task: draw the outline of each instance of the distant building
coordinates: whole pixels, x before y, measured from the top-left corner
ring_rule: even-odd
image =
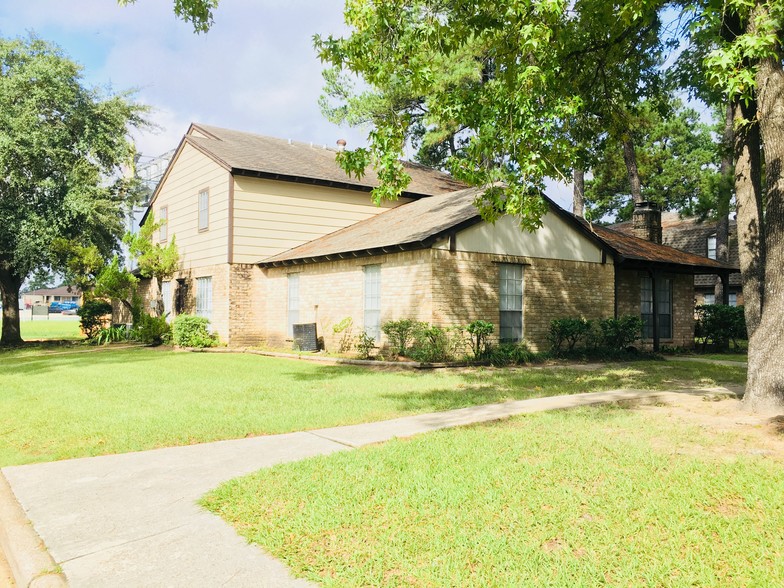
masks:
[[[29,291],[23,294],[22,298],[25,308],[29,308],[33,306],[43,305],[47,306],[54,302],[74,302],[78,304],[81,299],[81,291],[75,286],[62,286],[55,288],[46,288]]]

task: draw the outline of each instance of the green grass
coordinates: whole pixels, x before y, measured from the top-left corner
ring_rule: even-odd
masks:
[[[439,432],[349,452],[278,466],[225,484],[202,500],[205,507],[234,524],[239,533],[291,567],[296,575],[330,586],[783,586],[784,577],[784,469],[781,462],[749,453],[740,436],[682,423],[655,414],[603,407],[535,414],[499,423]]]
[[[718,353],[700,354],[696,357],[707,359],[727,361],[743,362],[747,362],[747,353]]]
[[[26,320],[20,321],[21,335],[24,341],[41,340],[79,340],[85,338],[80,331],[80,324],[78,319],[73,320],[36,318],[35,320]]]
[[[745,367],[676,362],[642,362],[614,365],[598,370],[559,368],[508,370],[485,369],[428,371],[382,370],[348,366],[327,366],[308,362],[239,354],[178,353],[160,349],[139,348],[128,350],[97,349],[80,346],[66,353],[33,354],[27,350],[0,353],[0,466],[131,451],[380,420],[410,414],[437,411],[515,399],[620,388],[670,389],[685,385],[739,384],[745,381]]]

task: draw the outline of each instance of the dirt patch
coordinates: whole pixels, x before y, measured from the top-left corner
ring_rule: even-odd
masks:
[[[752,413],[747,410],[739,399],[720,394],[704,396],[683,395],[676,398],[669,397],[664,401],[659,401],[654,404],[637,406],[636,410],[654,412],[687,424],[696,425],[714,434],[726,433],[733,436],[733,442],[709,447],[704,447],[698,444],[688,444],[680,446],[676,452],[684,454],[699,455],[711,454],[717,457],[733,458],[742,455],[758,455],[784,461],[784,415],[768,413]],[[663,445],[669,445],[668,441],[662,439]]]

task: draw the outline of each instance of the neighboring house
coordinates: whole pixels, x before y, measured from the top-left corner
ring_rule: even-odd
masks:
[[[700,222],[698,218],[691,217],[681,218],[677,212],[664,212],[662,216],[662,242],[677,249],[716,260],[716,239],[717,221]],[[695,275],[695,305],[721,303],[715,297],[716,275]],[[739,273],[734,273],[729,276],[727,301],[732,306],[743,305],[741,277]],[[729,222],[729,265],[738,266],[739,260],[736,221],[732,218]],[[612,225],[612,229],[632,234],[632,220]]]
[[[71,302],[80,303],[81,297],[81,291],[75,286],[63,286],[55,288],[45,288],[30,291],[23,293],[22,298],[25,308],[40,305],[49,305],[53,302]]]
[[[347,317],[383,344],[381,325],[389,319],[411,318],[445,326],[464,324],[480,318],[496,325],[496,339],[527,342],[533,349],[544,349],[550,320],[561,317],[605,318],[625,314],[642,315],[649,344],[693,345],[693,275],[734,271],[734,267],[584,222],[553,204],[535,233],[521,231],[513,217],[503,217],[493,225],[483,221],[474,205],[483,190],[463,186],[446,174],[414,164],[404,164],[412,180],[400,201],[373,205],[368,193],[378,180],[371,172],[359,179],[347,177],[336,164],[334,150],[194,124],[189,130],[154,195],[148,212],[166,221],[155,239],[163,243],[176,236],[182,267],[172,280],[163,282],[161,293],[167,313],[193,312],[209,318],[222,340],[232,346],[260,344],[280,345],[290,340],[294,323],[315,323],[330,349],[337,343],[331,327]],[[657,212],[647,208],[638,213],[655,224]],[[148,298],[154,297],[149,280],[143,283]]]

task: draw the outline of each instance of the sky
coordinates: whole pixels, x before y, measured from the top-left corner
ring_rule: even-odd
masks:
[[[176,147],[191,122],[195,122],[335,147],[337,139],[346,138],[349,148],[366,145],[367,129],[340,127],[325,120],[317,103],[322,90],[321,64],[313,48],[313,34],[341,34],[347,31],[342,20],[343,0],[223,0],[215,13],[215,23],[209,32],[196,35],[190,25],[174,18],[171,0],[139,0],[131,6],[119,7],[115,0],[0,0],[0,36],[21,37],[31,32],[59,46],[64,53],[83,66],[84,83],[117,92],[135,90],[135,100],[153,108],[150,117],[157,130],[135,133],[137,149],[146,158],[158,155]],[[553,183],[547,193],[563,206],[570,208],[571,188]]]

